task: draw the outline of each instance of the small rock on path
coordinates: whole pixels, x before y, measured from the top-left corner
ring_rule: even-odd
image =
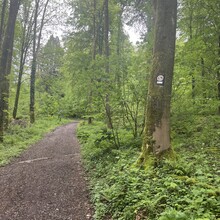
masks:
[[[81,164],[80,147],[75,134],[77,123],[72,123],[59,127],[54,131],[45,136],[42,140],[35,144],[21,155],[20,157],[13,160],[10,164],[0,168],[0,220],[83,220],[92,219],[92,208],[89,199],[89,194],[85,179],[85,174]]]

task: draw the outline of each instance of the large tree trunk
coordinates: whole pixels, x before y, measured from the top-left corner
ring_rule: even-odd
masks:
[[[5,112],[5,108],[7,108],[7,101],[9,88],[8,75],[10,71],[11,67],[12,56],[14,37],[14,32],[16,19],[20,4],[20,0],[10,0],[10,4],[9,13],[6,30],[3,42],[2,48],[2,52],[0,62],[0,141],[3,141],[4,121]]]
[[[141,163],[145,163],[148,158],[149,154],[153,154],[155,156],[159,156],[164,152],[171,148],[170,133],[170,109],[171,97],[174,61],[175,49],[176,30],[177,10],[177,0],[157,0],[155,4],[156,8],[155,33],[152,70],[148,91],[147,110],[146,117],[144,138],[143,145],[143,151],[141,159]]]

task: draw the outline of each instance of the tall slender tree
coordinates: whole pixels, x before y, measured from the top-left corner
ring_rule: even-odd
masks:
[[[220,102],[220,36],[219,34],[218,41],[218,63],[217,78],[218,82],[217,87],[218,95],[218,99]],[[220,116],[220,104],[218,107],[218,113]]]
[[[21,36],[20,41],[21,39],[20,52],[19,70],[18,75],[17,86],[14,104],[13,113],[13,118],[15,119],[17,116],[18,107],[20,94],[21,86],[22,82],[22,78],[26,61],[28,53],[30,49],[32,41],[33,18],[34,12],[33,8],[31,6],[31,2],[30,2],[26,1],[28,2],[23,3],[23,10],[21,16],[22,16],[21,31]]]
[[[105,67],[105,72],[107,76],[106,77],[109,81],[110,75],[109,77],[110,72],[109,59],[110,54],[109,41],[109,2],[108,0],[104,0],[104,34],[105,52],[105,60],[106,58]],[[108,90],[105,99],[105,106],[107,121],[107,126],[112,129],[113,129],[113,126],[111,114],[110,99],[109,93]]]
[[[38,26],[39,13],[40,7],[40,0],[35,0],[35,12],[34,19],[33,38],[33,49],[32,64],[31,69],[30,88],[30,123],[34,123],[35,121],[35,80],[36,76],[37,60],[38,53],[40,48],[40,44],[42,35],[42,31],[45,23],[45,19],[47,8],[49,1],[50,0],[46,0],[46,1],[43,7],[42,17],[41,18],[40,25]],[[37,36],[38,27],[39,29],[38,35]]]

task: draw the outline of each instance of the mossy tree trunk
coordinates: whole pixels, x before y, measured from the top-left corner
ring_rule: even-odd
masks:
[[[170,108],[172,87],[173,71],[174,65],[175,47],[176,31],[177,9],[177,0],[156,0],[155,3],[155,29],[154,44],[153,57],[152,70],[148,90],[148,98],[147,103],[145,129],[142,153],[140,160],[141,164],[145,164],[147,161],[150,155],[159,156],[171,149],[170,132]]]

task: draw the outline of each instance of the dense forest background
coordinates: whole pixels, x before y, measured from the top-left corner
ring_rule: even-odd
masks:
[[[178,6],[174,77],[172,85],[171,118],[171,143],[173,151],[169,158],[162,160],[156,159],[153,167],[140,167],[137,162],[141,151],[146,115],[146,107],[148,96],[148,85],[152,69],[155,21],[154,1],[132,0],[67,0],[63,2],[46,0],[0,0],[0,59],[0,131],[1,151],[13,145],[12,136],[29,129],[39,121],[70,118],[85,119],[77,131],[83,146],[82,151],[86,165],[91,177],[92,199],[96,208],[95,219],[108,219],[201,219],[220,219],[219,179],[220,116],[220,0],[178,0]],[[130,27],[134,28],[141,38],[135,43],[130,42],[127,30]]]

